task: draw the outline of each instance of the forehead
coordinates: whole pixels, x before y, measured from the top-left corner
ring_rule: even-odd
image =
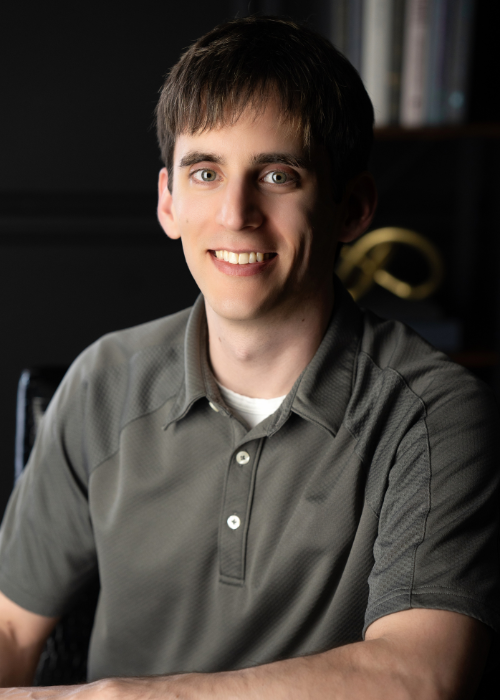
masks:
[[[174,161],[177,166],[187,152],[194,150],[201,152],[215,148],[226,156],[235,159],[242,157],[253,158],[260,153],[269,152],[287,152],[303,160],[310,159],[310,149],[306,146],[302,128],[296,121],[285,118],[279,104],[272,100],[258,108],[247,107],[236,117],[227,116],[223,123],[191,133],[182,131],[177,137],[174,150]]]

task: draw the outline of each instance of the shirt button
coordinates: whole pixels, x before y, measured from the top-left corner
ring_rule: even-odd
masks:
[[[234,530],[238,528],[239,527],[241,523],[240,518],[236,515],[232,515],[227,519],[227,523],[230,528]]]
[[[209,406],[216,412],[219,412],[219,408],[212,402],[209,402]]]
[[[249,454],[245,451],[240,451],[236,456],[236,460],[240,465],[244,465],[248,463],[250,459],[250,458]]]

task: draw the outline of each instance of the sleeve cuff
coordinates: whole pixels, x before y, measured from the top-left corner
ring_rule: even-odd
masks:
[[[428,587],[411,592],[407,591],[400,591],[368,605],[365,616],[365,622],[362,634],[364,640],[367,628],[377,619],[393,613],[415,608],[443,610],[460,613],[476,619],[493,629],[496,633],[500,635],[500,610],[488,606],[474,598],[470,593],[445,590],[441,588]]]

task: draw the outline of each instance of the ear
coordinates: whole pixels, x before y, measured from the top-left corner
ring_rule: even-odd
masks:
[[[341,233],[338,240],[345,243],[353,241],[366,231],[370,225],[376,209],[378,197],[375,183],[371,174],[367,172],[362,172],[348,183],[343,202],[344,210],[342,222]]]
[[[165,167],[159,172],[158,189],[158,201],[157,214],[159,222],[166,234],[172,239],[180,239],[180,232],[178,231],[177,222],[174,211],[172,194],[168,187],[168,172]]]

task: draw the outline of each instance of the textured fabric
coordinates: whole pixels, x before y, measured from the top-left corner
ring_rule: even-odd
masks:
[[[385,321],[360,310],[337,282],[333,317],[317,353],[276,412],[248,431],[222,400],[206,357],[207,331],[202,297],[191,310],[104,337],[84,352],[73,365],[48,408],[28,466],[11,499],[0,535],[0,589],[19,605],[42,615],[58,615],[68,608],[82,583],[100,571],[101,591],[90,650],[89,678],[233,669],[314,652],[361,640],[368,625],[381,616],[413,607],[439,608],[471,615],[500,633],[499,589],[497,412],[490,391],[400,323]]]

